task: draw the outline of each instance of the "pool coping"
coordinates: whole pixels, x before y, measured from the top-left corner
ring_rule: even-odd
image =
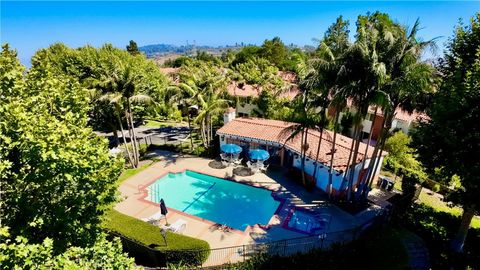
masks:
[[[184,173],[187,171],[195,172],[196,173],[205,175],[224,180],[233,182],[251,187],[263,189],[271,191],[271,195],[273,199],[280,202],[280,203],[267,224],[265,225],[257,223],[252,225],[249,224],[245,230],[243,231],[230,227],[228,227],[228,231],[234,233],[242,235],[248,235],[253,229],[256,226],[262,229],[267,230],[271,227],[271,222],[272,218],[280,213],[284,206],[287,200],[283,198],[278,197],[276,193],[279,189],[274,189],[262,186],[256,185],[251,184],[251,182],[243,181],[238,181],[235,179],[230,177],[228,178],[215,176],[210,174],[186,168],[179,170],[171,170],[162,173],[156,176],[151,180],[149,180],[146,184],[138,185],[138,191],[142,193],[142,194],[138,200],[151,205],[158,207],[161,205],[146,199],[148,196],[148,192],[147,188],[161,178],[166,176],[171,173],[174,174]],[[191,215],[173,208],[167,207],[168,211],[190,218],[194,219],[198,221],[203,222],[211,226],[215,225],[220,223],[209,220],[193,215]]]

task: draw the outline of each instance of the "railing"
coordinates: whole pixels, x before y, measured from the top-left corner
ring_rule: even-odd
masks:
[[[202,263],[203,267],[217,266],[230,263],[237,263],[246,261],[256,255],[265,254],[283,256],[289,256],[298,253],[307,253],[316,249],[328,250],[334,244],[344,244],[356,240],[364,230],[375,224],[379,224],[385,219],[382,215],[372,220],[353,229],[341,231],[331,232],[308,236],[256,244],[235,246],[222,248],[211,249],[208,257],[206,261]]]
[[[209,257],[202,265],[207,267],[231,263],[243,262],[258,254],[265,254],[283,256],[287,256],[299,253],[306,253],[315,249],[328,249],[333,243],[344,243],[356,240],[358,229],[353,230],[341,231],[309,236],[282,240],[264,243],[236,246],[223,248],[211,249]]]
[[[265,254],[283,256],[289,256],[298,253],[306,253],[316,249],[327,250],[334,244],[344,244],[356,240],[362,233],[366,229],[374,225],[382,224],[384,220],[384,216],[378,216],[372,220],[349,230],[324,233],[320,234],[269,242],[220,248],[205,250],[178,250],[162,251],[154,249],[115,233],[110,233],[114,236],[120,237],[124,248],[131,256],[135,257],[137,263],[145,266],[158,267],[164,267],[170,264],[176,264],[182,261],[204,267],[211,267],[229,264],[244,262],[256,255]],[[187,261],[183,260],[190,259]]]

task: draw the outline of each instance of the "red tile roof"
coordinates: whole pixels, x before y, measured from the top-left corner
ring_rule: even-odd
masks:
[[[219,134],[231,135],[241,137],[260,140],[274,143],[285,144],[286,147],[299,153],[301,149],[301,134],[299,134],[292,139],[287,141],[286,140],[291,132],[288,130],[297,124],[294,123],[268,119],[252,118],[236,118],[222,127],[216,132]],[[352,139],[337,133],[334,161],[333,167],[338,171],[346,169],[349,156]],[[333,132],[328,130],[324,130],[320,149],[318,161],[324,163],[328,166],[330,162],[331,155],[327,154],[331,152],[333,137]],[[308,145],[307,156],[312,159],[316,159],[316,153],[319,141],[320,132],[316,130],[309,130],[307,140]],[[362,162],[367,144],[360,142],[359,153],[357,159],[357,163]],[[368,158],[373,154],[373,146],[368,147]]]
[[[261,89],[248,84],[245,84],[241,87],[240,88],[236,82],[232,82],[227,86],[227,90],[229,94],[229,95],[233,96],[244,97],[248,97],[252,96],[254,97],[258,97],[261,91]]]
[[[233,96],[242,97],[258,97],[262,91],[262,87],[257,87],[249,84],[245,84],[240,87],[239,87],[238,83],[234,82],[231,82],[227,87],[227,91],[229,95]],[[297,85],[293,84],[292,84],[287,91],[282,92],[279,96],[282,98],[286,98],[290,100],[291,100],[297,96],[300,91],[299,87]]]
[[[428,120],[428,116],[424,113],[419,111],[414,111],[410,113],[399,108],[398,107],[395,111],[395,115],[394,119],[396,119],[408,122],[415,122],[419,120],[420,119],[424,120]],[[374,114],[375,112],[375,106],[371,106],[367,109],[369,113]],[[353,99],[348,99],[347,102],[347,106],[350,107],[354,107],[352,100]],[[382,116],[383,116],[383,112],[380,108],[379,110],[378,108],[377,115]]]

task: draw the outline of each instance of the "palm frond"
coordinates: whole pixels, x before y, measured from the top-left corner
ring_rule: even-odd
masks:
[[[146,104],[148,105],[153,103],[153,99],[149,96],[144,94],[138,94],[133,96],[132,96],[129,98],[130,102],[140,104]]]

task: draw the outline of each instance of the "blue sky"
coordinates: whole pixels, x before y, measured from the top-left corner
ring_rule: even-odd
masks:
[[[37,49],[46,47],[55,42],[63,42],[72,47],[78,47],[87,44],[98,46],[104,43],[110,43],[123,48],[132,38],[140,45],[163,43],[180,45],[195,40],[196,44],[209,45],[218,45],[233,44],[241,42],[259,44],[265,39],[280,36],[286,44],[313,45],[312,38],[320,38],[328,26],[341,14],[350,21],[352,33],[355,29],[355,20],[358,15],[378,10],[389,13],[396,21],[411,26],[418,17],[423,28],[419,35],[425,40],[441,36],[438,42],[441,50],[445,41],[452,35],[454,27],[460,17],[466,21],[480,10],[480,2],[445,2],[420,2],[412,1],[390,2],[365,2],[361,1],[347,2],[178,2],[143,2],[111,1],[105,2],[91,1],[83,2],[1,1],[0,39],[2,43],[8,42],[19,51],[21,61],[27,64],[30,58]]]

